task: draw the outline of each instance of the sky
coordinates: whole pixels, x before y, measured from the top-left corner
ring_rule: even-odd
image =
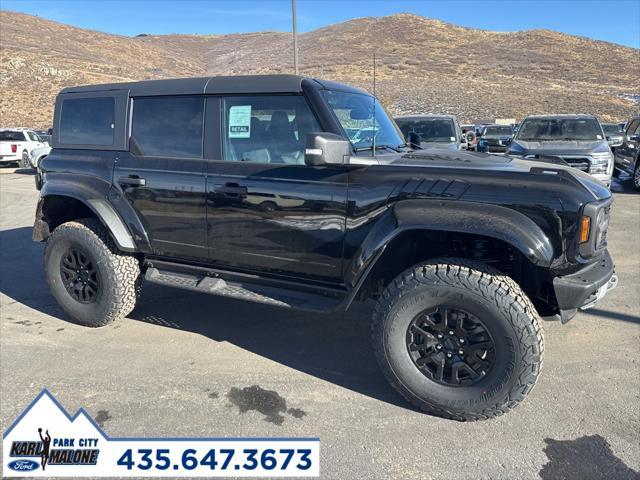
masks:
[[[395,13],[412,13],[468,27],[501,31],[511,31],[544,28],[640,48],[640,0],[393,0],[297,0],[298,31],[302,32],[360,17],[389,15]],[[233,1],[207,0],[0,0],[0,8],[32,14],[71,25],[110,33],[131,36],[142,33],[157,34],[179,33],[216,34],[263,31],[291,31],[291,0],[237,0]]]

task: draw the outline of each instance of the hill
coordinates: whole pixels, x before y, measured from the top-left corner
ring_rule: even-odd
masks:
[[[302,74],[351,83],[371,91],[373,57],[376,53],[376,92],[390,112],[395,114],[428,112],[456,114],[462,122],[494,117],[521,118],[527,114],[583,112],[596,114],[603,120],[621,120],[639,112],[640,74],[640,50],[545,30],[505,33],[465,28],[410,14],[375,18],[362,18],[318,29],[299,36],[300,70]],[[292,73],[292,43],[290,33],[268,32],[221,35],[173,35],[126,37],[81,29],[18,13],[0,12],[1,86],[0,111],[2,125],[15,124],[45,127],[50,124],[54,97],[61,88],[67,85],[204,75],[222,75],[256,73]]]

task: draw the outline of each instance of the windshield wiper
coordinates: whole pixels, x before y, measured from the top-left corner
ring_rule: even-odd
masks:
[[[376,151],[386,149],[391,150],[395,152],[400,152],[400,150],[389,145],[376,145],[375,148]],[[374,149],[373,145],[369,145],[371,146],[363,147],[358,147],[354,148],[355,152],[358,152],[370,150]]]

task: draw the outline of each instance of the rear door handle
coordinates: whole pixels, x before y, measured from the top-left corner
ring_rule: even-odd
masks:
[[[127,176],[119,177],[118,181],[121,185],[136,186],[143,186],[146,184],[146,180],[136,175],[131,175]]]

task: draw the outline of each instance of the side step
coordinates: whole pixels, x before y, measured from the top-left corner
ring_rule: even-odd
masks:
[[[199,273],[183,272],[177,272],[150,267],[145,272],[145,279],[153,283],[195,291],[287,308],[316,312],[327,313],[337,310],[344,301],[344,296],[332,297],[306,291],[301,291],[242,281],[232,281]]]

